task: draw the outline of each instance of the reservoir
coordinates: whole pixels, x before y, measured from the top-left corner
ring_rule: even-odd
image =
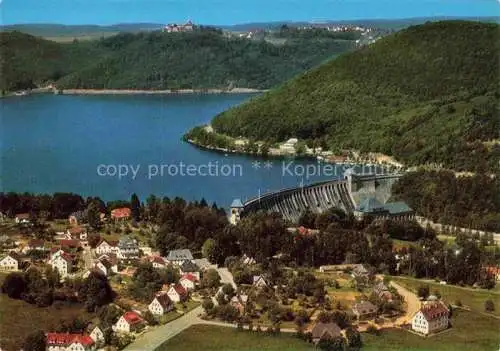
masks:
[[[194,126],[208,123],[214,115],[255,96],[246,94],[193,95],[128,95],[124,96],[80,95],[35,95],[2,99],[0,103],[1,108],[0,125],[1,130],[0,191],[7,191],[41,193],[72,192],[85,196],[98,196],[105,200],[128,200],[132,193],[137,193],[142,201],[149,195],[174,197],[178,196],[190,200],[204,199],[227,208],[234,198],[240,198],[244,201],[261,193],[307,184],[341,175],[341,170],[332,166],[326,171],[314,160],[266,159],[241,155],[219,153],[203,150],[182,141],[183,134]]]

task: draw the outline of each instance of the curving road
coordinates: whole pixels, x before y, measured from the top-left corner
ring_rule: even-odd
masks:
[[[406,310],[405,314],[401,316],[396,320],[394,324],[399,325],[410,323],[412,318],[416,312],[420,309],[421,303],[419,299],[416,294],[397,283],[391,280],[390,285],[395,288],[400,295],[404,297],[406,306]]]

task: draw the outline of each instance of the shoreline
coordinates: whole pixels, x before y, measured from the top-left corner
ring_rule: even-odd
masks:
[[[24,90],[22,95],[17,92],[9,92],[2,96],[2,98],[11,97],[22,97],[34,94],[45,94],[68,95],[178,95],[201,94],[251,94],[264,93],[268,91],[268,89],[236,88],[230,90],[224,89],[173,89],[157,90],[135,89],[59,89],[52,87],[46,87],[42,88],[37,88],[30,90]]]
[[[62,95],[163,95],[186,94],[233,94],[256,93],[262,93],[268,90],[263,90],[247,88],[235,88],[230,90],[222,89],[174,89],[156,90],[134,89],[64,89],[53,92]]]

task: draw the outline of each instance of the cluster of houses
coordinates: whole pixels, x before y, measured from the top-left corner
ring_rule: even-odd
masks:
[[[89,334],[63,333],[46,333],[46,349],[49,351],[86,351],[95,350],[104,343],[104,333],[98,326],[94,326]]]

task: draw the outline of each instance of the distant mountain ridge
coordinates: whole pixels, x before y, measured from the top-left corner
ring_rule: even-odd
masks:
[[[500,18],[491,16],[493,17],[424,17],[401,19],[367,19],[345,20],[327,20],[319,22],[309,21],[291,21],[259,22],[228,25],[206,24],[209,26],[230,31],[249,31],[257,28],[268,29],[272,29],[277,28],[284,24],[296,26],[302,26],[314,24],[344,24],[361,25],[378,28],[399,30],[412,25],[422,24],[428,21],[436,21],[457,19],[499,23]],[[0,26],[0,31],[11,31],[15,30],[32,35],[46,37],[71,36],[80,36],[104,33],[135,32],[157,30],[161,29],[166,23],[121,23],[109,25],[96,25],[92,24],[74,25],[43,23],[35,23],[31,24],[22,24],[4,25]]]
[[[381,152],[393,156],[407,164],[439,163],[445,167],[461,171],[498,172],[500,167],[500,122],[498,76],[499,48],[498,34],[500,28],[499,24],[464,21],[442,21],[413,26],[386,37],[369,46],[347,54],[309,71],[246,103],[231,109],[215,117],[211,124],[216,132],[236,137],[242,136],[272,143],[295,137],[306,141],[311,146],[327,145],[330,150],[355,149],[365,152]]]

